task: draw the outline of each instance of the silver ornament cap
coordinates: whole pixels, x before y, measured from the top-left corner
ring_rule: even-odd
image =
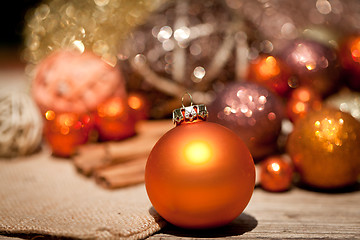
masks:
[[[173,120],[174,124],[179,125],[184,122],[185,122],[207,121],[206,120],[208,116],[208,112],[206,107],[204,104],[194,105],[193,104],[192,97],[187,91],[182,97],[182,107],[174,110],[173,113]],[[183,103],[184,97],[187,94],[190,98],[191,102],[190,106],[185,107]]]

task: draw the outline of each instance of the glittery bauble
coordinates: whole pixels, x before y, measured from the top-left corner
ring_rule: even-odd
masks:
[[[360,93],[356,92],[353,92],[347,89],[344,89],[338,93],[327,98],[325,104],[326,104],[335,108],[343,112],[347,112],[359,121],[360,121]]]
[[[128,94],[128,99],[127,97],[128,103],[128,104],[136,120],[136,121],[141,120],[145,120],[149,118],[149,114],[150,104],[145,94],[137,92],[132,92]]]
[[[48,110],[44,115],[45,116],[44,135],[51,148],[53,154],[57,156],[64,157],[69,157],[75,153],[78,146],[86,143],[88,139],[89,133],[93,126],[93,122],[90,116],[86,114],[81,115],[74,113],[56,113],[52,110]]]
[[[263,54],[258,57],[254,60],[250,62],[249,70],[247,79],[255,82],[265,86],[272,90],[281,96],[287,96],[291,89],[292,84],[295,80],[295,76],[293,76],[290,69],[283,61],[276,57],[269,55]]]
[[[291,157],[296,168],[300,175],[303,182],[313,187],[326,189],[343,187],[355,183],[360,173],[360,123],[350,115],[334,109],[328,108],[324,108],[320,111],[314,111],[309,113],[303,118],[296,122],[294,130],[289,137],[287,147],[288,152]]]
[[[32,95],[42,111],[44,112],[50,109],[56,112],[68,112],[85,113],[96,109],[97,105],[113,95],[117,94],[121,96],[125,96],[125,92],[124,81],[118,69],[110,66],[90,52],[80,53],[62,50],[54,53],[43,60],[37,67],[36,75],[32,84]]]
[[[321,95],[324,96],[331,94],[339,86],[340,68],[340,63],[336,51],[328,47],[317,42],[306,40],[296,40],[284,51],[283,56],[287,63],[292,69],[294,73],[298,75],[299,79],[299,86],[308,86]]]
[[[69,0],[65,1],[61,0],[48,0],[41,4],[35,9],[27,14],[25,29],[25,45],[24,58],[28,63],[35,64],[52,52],[61,49],[66,49],[70,48],[81,52],[88,51],[92,51],[113,66],[115,66],[117,59],[117,50],[119,43],[130,31],[134,27],[143,22],[143,21],[150,12],[163,2],[162,0],[156,1],[128,0],[130,1],[114,0]]]
[[[216,122],[229,128],[241,137],[249,148],[251,153],[254,158],[262,158],[276,151],[277,149],[277,141],[281,128],[281,123],[283,116],[282,102],[271,92],[265,88],[255,83],[239,83],[228,84],[225,89],[219,93],[213,103],[209,107],[209,121]]]
[[[286,106],[287,114],[290,120],[294,122],[300,118],[304,117],[309,111],[314,110],[320,110],[322,104],[321,101],[321,97],[309,87],[305,86],[297,88],[293,91],[288,101]]]
[[[113,97],[98,106],[95,116],[95,126],[99,134],[99,139],[102,141],[117,140],[121,140],[129,137],[135,135],[135,129],[136,117],[132,113],[127,103],[127,100],[119,97]]]
[[[225,2],[218,0],[199,0],[195,1],[183,0],[170,1],[149,17],[146,24],[133,31],[127,43],[119,54],[119,58],[124,60],[128,67],[124,67],[125,75],[128,79],[130,89],[140,88],[156,94],[150,94],[152,105],[157,106],[173,98],[178,99],[186,90],[191,92],[195,102],[209,102],[215,82],[222,82],[234,79],[246,70],[247,56],[248,27],[233,14]],[[169,110],[165,108],[156,112],[152,111],[153,116],[158,117],[168,114]]]
[[[168,132],[156,143],[149,156],[145,172],[145,183],[149,198],[157,212],[169,222],[177,226],[187,228],[208,228],[221,226],[227,224],[240,215],[248,203],[254,190],[255,180],[255,167],[249,151],[244,143],[236,134],[224,127],[214,123],[199,121],[201,122],[182,123]]]
[[[360,90],[360,36],[351,36],[343,41],[340,48],[340,52],[341,62],[346,74],[347,74],[347,82],[349,86],[350,87],[355,90]]]
[[[277,192],[286,191],[291,187],[293,172],[293,168],[290,162],[283,157],[279,156],[274,156],[268,158],[261,162],[260,173],[260,183],[262,188],[268,191]]]

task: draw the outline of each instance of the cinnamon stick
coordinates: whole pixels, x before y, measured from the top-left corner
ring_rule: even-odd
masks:
[[[102,186],[106,188],[110,188],[110,189],[123,187],[132,185],[144,182],[144,177],[146,161],[146,158],[138,158],[140,159],[133,160],[125,163],[119,164],[105,168],[106,169],[97,170],[94,174],[95,181]]]
[[[84,145],[78,150],[78,154],[74,158],[74,163],[78,170],[82,173],[89,176],[96,170],[104,168],[116,164],[126,162],[135,158],[146,157],[150,152],[154,145],[161,136],[173,126],[172,122],[168,120],[163,120],[159,121],[147,121],[139,122],[137,129],[138,135],[123,141]]]

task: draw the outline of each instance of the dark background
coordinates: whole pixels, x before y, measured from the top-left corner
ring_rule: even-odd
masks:
[[[28,10],[37,6],[42,2],[39,0],[7,0],[1,2],[0,11],[0,20],[1,32],[0,37],[0,63],[3,65],[14,61],[18,61],[20,59],[20,55],[23,48],[23,31],[25,23],[25,15]]]

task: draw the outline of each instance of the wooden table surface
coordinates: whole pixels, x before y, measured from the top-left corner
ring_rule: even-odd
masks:
[[[159,232],[148,238],[152,240],[167,238],[183,239],[224,238],[259,239],[360,239],[360,196],[359,185],[345,192],[339,193],[324,193],[311,191],[295,187],[288,192],[280,193],[272,193],[266,192],[260,188],[256,188],[249,204],[243,213],[233,222],[229,225],[218,229],[198,231],[181,229],[174,226],[168,226]]]

